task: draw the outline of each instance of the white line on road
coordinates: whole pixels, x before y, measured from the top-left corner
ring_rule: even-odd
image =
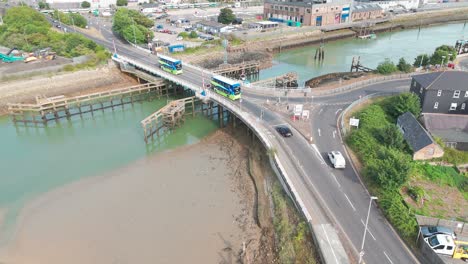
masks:
[[[391,264],[393,264],[393,263],[385,251],[383,252],[386,257]]]
[[[323,111],[323,108],[320,109],[318,114],[320,115]]]
[[[344,193],[345,196],[351,206],[353,210],[353,211],[357,211],[356,210],[354,206],[346,194]]]
[[[315,152],[317,157],[321,162],[321,164],[325,164],[325,161],[321,155],[320,152],[315,144],[311,144],[311,146]]]
[[[318,135],[321,136],[321,131],[322,130],[318,129]]]
[[[337,137],[336,136],[336,130],[334,130],[333,133],[333,138]]]
[[[326,231],[323,225],[321,225],[321,226],[326,237],[331,250],[334,256],[336,263],[339,263],[336,255],[334,251],[334,250],[333,246],[332,246]]]
[[[374,240],[376,241],[376,239],[371,232],[369,227],[368,226],[367,230]],[[365,225],[365,224],[363,220],[361,218],[361,223],[362,223],[364,227]]]
[[[335,116],[336,115],[341,111],[343,110],[341,108],[339,109],[335,112]]]
[[[334,179],[338,186],[338,188],[341,188],[341,186],[336,177],[333,173],[330,172],[330,173]]]

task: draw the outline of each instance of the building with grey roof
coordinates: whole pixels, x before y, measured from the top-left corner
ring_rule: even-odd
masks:
[[[410,91],[415,94],[420,98],[422,110],[422,119],[426,128],[430,133],[443,139],[447,146],[458,148],[456,149],[468,150],[468,112],[467,108],[468,100],[468,72],[460,71],[442,71],[413,76]]]
[[[352,21],[358,21],[372,19],[380,18],[384,17],[383,10],[378,4],[366,3],[368,4],[362,4],[354,5],[352,9]]]
[[[443,148],[436,143],[432,137],[423,127],[417,120],[410,112],[406,112],[398,117],[397,121],[397,125],[403,135],[404,138],[413,151],[413,160],[425,160],[440,157],[442,157],[444,153]]]

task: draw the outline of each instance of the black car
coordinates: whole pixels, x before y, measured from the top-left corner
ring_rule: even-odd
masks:
[[[276,129],[280,135],[281,134],[284,137],[291,137],[293,135],[291,130],[286,126],[277,126]]]

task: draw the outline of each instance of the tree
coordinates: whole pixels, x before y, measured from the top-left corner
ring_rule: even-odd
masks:
[[[235,19],[236,18],[234,14],[233,13],[232,9],[228,8],[224,8],[220,10],[220,13],[218,17],[218,22],[224,24],[231,24]]]
[[[445,64],[449,61],[455,59],[457,55],[457,53],[454,47],[446,45],[443,45],[436,48],[432,56],[431,57],[430,62],[432,65],[441,64]]]
[[[407,181],[411,163],[410,156],[396,149],[385,147],[380,147],[378,151],[375,159],[368,161],[365,170],[366,174],[370,176],[375,182],[382,187],[380,188],[397,190]]]
[[[45,2],[40,1],[39,3],[38,1],[38,5],[39,9],[50,9],[49,4]]]
[[[430,61],[430,57],[426,54],[421,54],[416,57],[414,62],[413,65],[415,67],[424,67],[428,65]]]
[[[387,58],[377,66],[377,72],[381,74],[390,74],[397,71],[397,68],[394,63]]]
[[[148,29],[153,26],[154,26],[154,22],[138,12],[134,10],[129,10],[125,8],[119,8],[114,16],[113,25],[113,31],[114,31],[129,42],[134,43],[136,38],[137,44],[146,43],[148,35],[151,39],[153,36],[153,32]]]
[[[395,118],[406,112],[411,112],[416,118],[420,116],[421,111],[420,100],[418,96],[417,96],[413,93],[403,93],[391,99],[391,103],[388,106],[388,113]]]
[[[197,32],[193,31],[191,31],[189,35],[189,38],[197,38],[198,36]]]
[[[128,1],[126,0],[117,0],[116,5],[119,6],[127,6],[128,5]]]
[[[410,211],[403,200],[399,192],[395,190],[387,190],[379,194],[379,203],[382,208],[389,219],[392,223],[399,231],[404,237],[409,238],[413,238],[417,233],[417,224],[416,220],[414,216]]]
[[[371,129],[376,129],[384,127],[388,125],[387,117],[385,112],[382,108],[381,106],[374,104],[361,111],[358,115],[359,120],[360,118],[360,128]]]
[[[390,124],[386,126],[377,130],[375,136],[378,142],[382,143],[386,146],[392,148],[400,150],[404,150],[406,146],[405,141],[402,134],[394,124]]]
[[[412,66],[409,64],[408,64],[404,58],[400,58],[399,62],[397,66],[398,70],[403,72],[408,73],[412,71]]]
[[[81,3],[81,7],[84,8],[90,8],[91,5],[90,2],[86,1],[84,1]]]

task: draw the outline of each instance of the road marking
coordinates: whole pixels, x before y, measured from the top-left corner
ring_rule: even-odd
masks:
[[[341,111],[343,110],[341,108],[339,109],[335,112],[335,116],[336,115]]]
[[[393,264],[393,263],[385,251],[383,252],[386,257],[391,264]]]
[[[321,136],[321,131],[322,130],[318,129],[318,135]]]
[[[346,194],[344,193],[345,196],[351,206],[353,210],[353,211],[357,211],[356,210],[354,206]]]
[[[280,124],[272,125],[273,127],[282,126],[288,126],[289,127],[288,123],[282,123]]]
[[[368,226],[367,230],[374,240],[376,241],[376,239],[372,233],[371,232],[369,227]],[[361,218],[361,222],[365,228],[365,224],[363,220]]]
[[[338,186],[339,190],[341,187],[341,186],[336,177],[331,171],[330,173],[333,177]]]
[[[320,109],[318,114],[320,115],[323,111],[323,108]]]
[[[334,130],[333,133],[333,138],[337,137],[336,136],[336,130]]]
[[[334,251],[333,246],[332,246],[326,231],[323,225],[321,225],[321,226],[326,237],[331,250],[334,256],[336,263],[339,263],[336,255]]]
[[[312,147],[315,152],[315,153],[317,157],[321,162],[321,164],[325,164],[325,161],[320,153],[320,152],[315,144],[311,144]]]

